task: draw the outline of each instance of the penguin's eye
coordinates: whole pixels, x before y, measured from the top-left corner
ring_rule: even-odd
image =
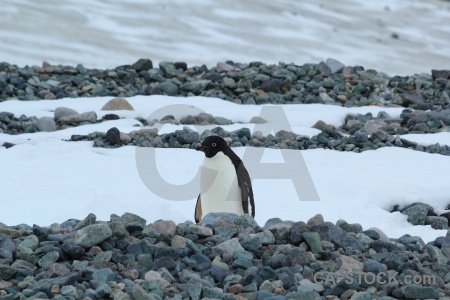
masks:
[[[216,143],[214,143],[210,144],[214,147],[216,147]]]

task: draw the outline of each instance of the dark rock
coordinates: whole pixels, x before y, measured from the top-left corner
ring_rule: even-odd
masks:
[[[83,247],[76,245],[72,243],[65,243],[60,246],[61,250],[71,258],[73,259],[77,259],[81,257],[82,257],[85,252],[85,250]]]
[[[116,114],[107,114],[103,116],[102,119],[105,120],[116,120],[121,119],[119,118],[121,117]]]
[[[214,282],[220,283],[224,282],[225,278],[230,275],[234,275],[233,274],[232,272],[228,270],[215,267],[213,267],[210,269],[210,273],[211,277],[216,281]]]
[[[439,295],[438,291],[434,288],[430,286],[423,286],[414,284],[410,284],[401,288],[404,296],[407,299],[438,299]]]
[[[311,227],[311,231],[318,232],[322,240],[328,241],[334,243],[337,247],[346,248],[351,248],[360,252],[362,251],[362,245],[354,238],[349,234],[340,228],[334,226],[330,224],[323,224],[321,225],[315,225]]]
[[[106,140],[112,144],[113,145],[120,145],[122,142],[120,138],[120,132],[116,127],[112,127],[114,128],[110,128],[106,133],[106,137],[105,135]]]
[[[446,79],[450,79],[450,70],[433,70],[435,69],[431,70],[433,80],[435,80],[439,78]]]
[[[163,256],[154,261],[153,268],[151,269],[156,271],[162,268],[166,268],[167,270],[172,271],[176,269],[177,268],[177,264],[172,258],[167,256]]]
[[[137,71],[137,72],[144,71],[148,70],[153,68],[152,60],[148,59],[141,58],[133,64],[132,63],[131,68]]]

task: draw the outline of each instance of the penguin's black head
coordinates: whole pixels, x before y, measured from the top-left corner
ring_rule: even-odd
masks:
[[[226,142],[222,137],[218,136],[209,136],[204,139],[202,143],[197,144],[196,149],[197,151],[201,151],[205,153],[206,158],[211,158],[215,156],[219,151],[223,151],[228,148],[228,146]]]

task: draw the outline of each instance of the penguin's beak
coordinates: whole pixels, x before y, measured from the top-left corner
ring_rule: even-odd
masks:
[[[203,151],[204,150],[204,146],[200,143],[199,142],[196,146],[196,151]]]

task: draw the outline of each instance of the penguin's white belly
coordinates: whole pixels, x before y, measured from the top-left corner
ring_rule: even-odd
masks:
[[[241,193],[238,184],[236,172],[234,166],[229,158],[221,152],[219,152],[213,157],[204,159],[202,167],[202,173],[200,186],[202,214],[204,216],[211,212],[230,212],[240,215],[244,214],[242,206]],[[212,181],[211,173],[216,175]]]

